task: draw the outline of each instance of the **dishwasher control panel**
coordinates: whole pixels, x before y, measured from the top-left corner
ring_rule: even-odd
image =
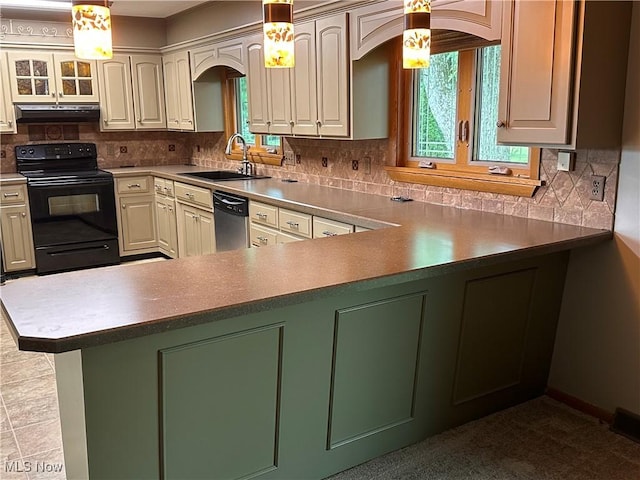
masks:
[[[214,191],[213,196],[214,210],[222,210],[230,214],[241,216],[248,216],[248,207],[249,203],[247,198],[225,192],[218,191]]]

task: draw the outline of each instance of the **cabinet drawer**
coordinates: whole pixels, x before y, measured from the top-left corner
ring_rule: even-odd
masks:
[[[280,208],[278,216],[279,218],[279,226],[282,231],[289,232],[305,237],[311,238],[312,234],[312,216],[307,214],[300,213]]]
[[[258,202],[251,201],[249,207],[249,214],[252,221],[278,228],[278,207],[276,207]]]
[[[177,182],[174,184],[175,196],[178,200],[188,202],[192,204],[203,206],[210,209],[213,208],[213,196],[211,191],[203,188]]]
[[[116,181],[117,194],[142,193],[147,193],[151,191],[151,186],[152,178],[149,176],[138,176],[134,177],[117,178]]]
[[[313,219],[313,238],[321,238],[329,236],[342,235],[352,233],[354,229],[353,225],[345,223],[314,216]]]
[[[0,204],[2,205],[25,204],[27,197],[27,189],[26,185],[10,185],[6,186],[3,186],[1,190],[0,200]]]
[[[282,232],[279,232],[277,236],[277,243],[280,244],[288,243],[305,240],[305,238],[300,237],[286,233]]]
[[[276,244],[279,235],[278,231],[265,227],[258,225],[252,223],[250,227],[250,239],[251,247],[263,247]]]
[[[154,190],[156,194],[163,195],[173,198],[174,196],[174,182],[171,180],[155,177],[154,180]]]

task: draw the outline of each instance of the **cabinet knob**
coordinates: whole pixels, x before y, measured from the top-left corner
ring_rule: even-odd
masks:
[[[122,204],[121,207],[122,209],[126,209],[126,205],[124,204]]]
[[[106,119],[103,120],[104,125],[108,125],[108,120]]]
[[[496,124],[497,128],[504,128],[506,125],[505,121],[501,120],[498,120]]]
[[[52,92],[51,95],[53,97],[57,96],[56,95],[55,92]]]
[[[11,121],[8,122],[8,127],[12,128],[11,127],[13,126],[13,122]]]
[[[316,123],[318,127],[321,127],[322,126],[322,122],[319,120],[318,119]]]
[[[22,217],[26,217],[26,213],[24,212],[22,212],[21,215]]]
[[[140,123],[142,123],[140,118],[137,118],[137,122]]]
[[[290,121],[289,123],[292,128],[295,124],[295,122],[294,121]]]
[[[64,93],[62,92],[60,92],[58,93],[59,97],[64,97]]]

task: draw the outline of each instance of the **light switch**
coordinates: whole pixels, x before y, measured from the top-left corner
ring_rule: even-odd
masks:
[[[558,151],[558,160],[557,171],[573,171],[575,167],[575,152]]]

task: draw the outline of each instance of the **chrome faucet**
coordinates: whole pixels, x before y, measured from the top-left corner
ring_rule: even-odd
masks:
[[[242,145],[243,151],[242,162],[242,166],[238,170],[238,172],[247,175],[253,175],[254,167],[252,163],[248,160],[247,153],[249,149],[245,140],[240,133],[234,133],[228,140],[225,150],[225,155],[230,155],[232,148],[234,140],[238,140]]]

